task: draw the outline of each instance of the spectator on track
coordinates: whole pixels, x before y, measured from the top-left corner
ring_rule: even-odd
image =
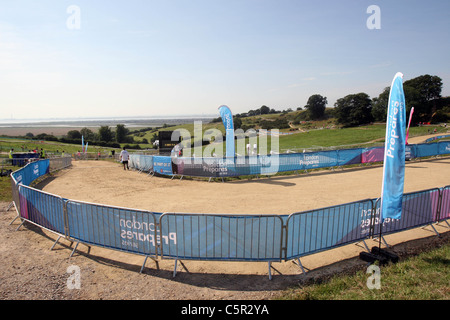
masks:
[[[129,156],[129,154],[125,147],[123,147],[123,149],[120,154],[120,160],[122,161],[124,168],[124,170],[128,169],[129,170],[128,162]]]

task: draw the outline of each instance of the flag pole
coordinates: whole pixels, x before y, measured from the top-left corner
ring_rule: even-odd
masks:
[[[405,152],[407,140],[407,135],[405,132],[406,127],[405,102],[403,87],[403,74],[399,72],[394,77],[390,89],[387,109],[386,132],[383,166],[383,174],[380,205],[380,217],[379,221],[380,225],[379,236],[378,252],[381,252],[381,243],[382,239],[383,225],[386,219],[390,221],[401,218],[402,212],[402,203],[404,184],[405,158]],[[409,120],[411,121],[411,115]]]
[[[412,116],[414,112],[414,107],[412,107],[410,111],[410,113],[408,125],[406,133],[405,145],[408,145],[409,130],[412,117]]]

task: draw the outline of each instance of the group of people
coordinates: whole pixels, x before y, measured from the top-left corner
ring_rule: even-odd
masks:
[[[39,152],[39,149],[37,148],[30,151],[28,152],[31,153],[39,153],[39,157],[42,159],[44,159],[46,156],[45,152],[42,147]],[[11,148],[9,154],[9,158],[12,159],[13,159],[14,150],[15,149]],[[23,146],[22,149],[24,149]]]

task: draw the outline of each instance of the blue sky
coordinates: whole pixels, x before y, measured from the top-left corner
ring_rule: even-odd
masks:
[[[340,1],[262,0],[229,0],[93,1],[71,0],[36,1],[4,0],[0,3],[0,94],[1,118],[126,117],[173,115],[218,114],[218,107],[226,103],[235,114],[266,105],[277,110],[302,108],[312,94],[327,96],[329,108],[336,100],[349,94],[364,92],[373,98],[379,95],[391,83],[396,72],[402,72],[406,80],[425,74],[437,75],[443,79],[443,96],[450,96],[450,2],[440,0],[418,1],[345,0]],[[370,4],[380,7],[380,29],[370,30],[365,23],[373,14],[366,12]],[[79,19],[69,10],[71,4],[79,8]],[[72,28],[74,20],[79,22],[79,28]]]

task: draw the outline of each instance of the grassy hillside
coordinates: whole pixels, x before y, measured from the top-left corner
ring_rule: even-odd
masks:
[[[240,118],[242,128],[248,134],[249,128],[260,129],[268,129],[267,125],[282,123],[289,124],[279,131],[286,134],[279,137],[279,152],[301,152],[305,150],[317,150],[334,147],[347,148],[380,144],[384,141],[385,131],[385,124],[376,124],[352,128],[341,128],[332,117],[321,121],[298,121],[304,111],[295,111],[282,113],[259,115]],[[136,128],[131,135],[136,142],[142,142],[145,138],[149,143],[140,143],[139,148],[144,149],[153,149],[152,137],[157,136],[159,131],[173,131],[179,129],[193,137],[183,142],[188,148],[196,141],[204,140],[209,142],[211,137],[215,138],[219,135],[225,135],[224,125],[220,122],[205,122],[197,124],[192,123],[161,128],[155,128],[137,132],[141,128]],[[64,151],[71,154],[75,153],[80,150],[81,145],[65,144],[60,142],[44,141],[34,141],[23,139],[0,138],[0,151],[5,157],[12,147],[17,151],[37,149],[43,148],[47,152],[55,153]],[[438,132],[446,132],[447,128],[436,126],[416,127],[410,128],[410,136],[424,135],[436,128]],[[202,154],[205,148],[217,154],[225,153],[224,143],[202,144]],[[104,152],[108,153],[111,148],[93,146],[89,146],[89,152]],[[271,149],[271,138],[267,137],[267,151]],[[257,143],[260,147],[265,142],[260,136]],[[248,143],[248,138],[240,145],[244,146]],[[195,137],[194,130],[199,130]],[[242,149],[237,153],[242,154]],[[121,144],[122,147],[127,144]]]
[[[248,133],[248,128],[261,129],[265,129],[264,125],[271,121],[275,122],[282,119],[289,123],[289,127],[279,131],[285,134],[279,137],[279,152],[283,153],[288,152],[302,152],[304,149],[309,150],[319,150],[325,148],[350,148],[355,147],[379,145],[384,142],[385,132],[385,124],[375,124],[351,128],[342,128],[337,124],[333,118],[320,121],[298,121],[298,115],[305,111],[293,111],[295,112],[260,115],[240,118],[242,123],[241,127]],[[145,138],[150,142],[153,135],[157,135],[159,130],[168,130],[173,131],[179,129],[189,133],[192,138],[184,142],[184,148],[189,147],[193,144],[195,140],[205,140],[209,141],[211,136],[220,134],[224,135],[225,130],[222,122],[212,122],[208,123],[202,123],[197,126],[198,133],[194,137],[194,123],[168,127],[142,133],[138,136],[134,136],[135,140],[140,141]],[[432,131],[436,128],[438,132],[447,132],[446,128],[436,125],[437,126],[416,127],[410,128],[410,137],[424,135]],[[209,156],[212,152],[218,154],[224,153],[224,143],[213,143],[209,145],[201,147],[203,151],[207,148]],[[242,147],[240,150],[237,144],[236,151],[242,155],[242,149],[248,142],[248,137],[244,142],[238,145]],[[271,140],[269,136],[267,139],[267,151],[271,149]],[[264,140],[258,137],[257,145],[265,144]],[[141,145],[141,148],[153,148],[151,144],[146,145]],[[199,150],[192,150],[191,154],[199,154]]]

